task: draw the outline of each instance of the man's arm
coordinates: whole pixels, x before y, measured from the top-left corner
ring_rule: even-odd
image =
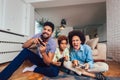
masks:
[[[32,38],[28,40],[23,44],[22,48],[23,47],[24,48],[28,48],[32,46],[34,44],[34,45],[38,44],[39,44],[39,42],[38,38]],[[33,48],[34,47],[36,46],[33,46]]]
[[[46,53],[46,47],[47,47],[46,44],[47,43],[43,43],[45,46],[41,45],[39,49],[40,51],[41,56],[42,54],[43,60],[47,65],[50,65],[51,64],[54,57],[54,53],[50,52]]]
[[[23,47],[24,48],[28,48],[34,43],[34,39],[32,38],[28,40],[23,44],[22,48]]]
[[[44,53],[41,53],[43,58],[43,61],[48,65],[50,65],[52,62],[54,55],[55,54],[50,52],[48,54]]]

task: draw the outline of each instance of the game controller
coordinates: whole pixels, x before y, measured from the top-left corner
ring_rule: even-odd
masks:
[[[45,46],[45,45],[42,40],[38,38],[39,41],[41,45]]]

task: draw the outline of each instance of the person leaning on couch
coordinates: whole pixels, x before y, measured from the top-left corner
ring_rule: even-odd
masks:
[[[58,67],[57,67],[53,65],[51,65],[52,59],[53,59],[56,48],[56,44],[54,39],[51,36],[54,30],[54,24],[51,22],[45,22],[44,24],[42,33],[39,33],[35,35],[24,43],[23,45],[23,49],[15,58],[1,73],[0,71],[0,80],[8,80],[8,79],[19,67],[24,61],[28,59],[31,62],[36,65],[38,66],[34,67],[34,69],[32,69],[32,71],[38,73],[46,75],[44,76],[54,77],[58,75],[59,71]],[[33,45],[35,44],[36,46],[38,51],[37,52],[37,53],[32,52],[29,48]],[[43,40],[42,43],[40,42],[41,38]]]
[[[106,63],[100,62],[95,63],[93,62],[92,51],[90,47],[88,45],[84,44],[85,42],[85,37],[83,33],[82,32],[73,30],[74,31],[69,32],[68,36],[69,40],[70,48],[70,59],[71,61],[64,62],[64,66],[70,70],[71,70],[78,74],[79,75],[83,75],[88,76],[94,78],[98,80],[106,80],[106,77],[100,72],[108,71],[108,65]],[[96,72],[98,73],[95,73]]]

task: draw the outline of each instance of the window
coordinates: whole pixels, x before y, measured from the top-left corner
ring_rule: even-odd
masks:
[[[35,34],[42,32],[43,26],[38,23],[38,21],[35,21]]]

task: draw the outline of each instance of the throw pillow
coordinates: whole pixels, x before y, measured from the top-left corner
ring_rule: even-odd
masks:
[[[95,39],[91,39],[85,43],[91,47],[91,49],[95,49],[96,46],[99,40],[99,38],[93,38]]]
[[[85,43],[90,40],[90,39],[89,35],[85,35],[85,40],[86,38]]]

